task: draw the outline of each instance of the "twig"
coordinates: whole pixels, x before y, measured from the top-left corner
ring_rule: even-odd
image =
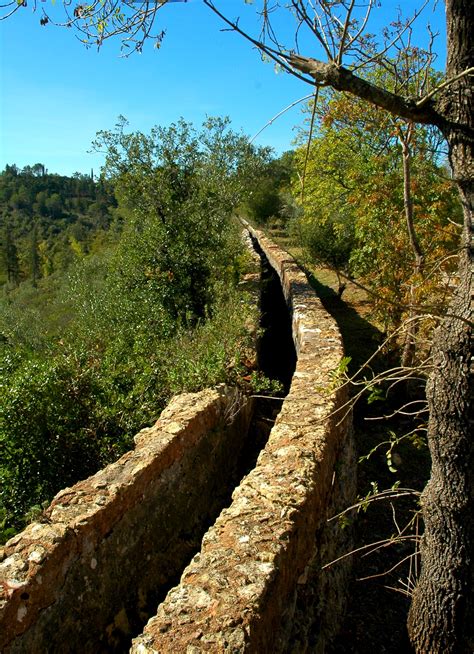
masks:
[[[304,165],[303,170],[303,174],[301,178],[301,204],[304,200],[304,194],[307,166],[309,158],[310,150],[313,134],[314,125],[316,110],[319,94],[319,87],[320,86],[316,85],[316,89],[314,94],[314,98],[311,118],[310,127],[307,144]]]
[[[339,50],[337,55],[336,62],[338,66],[342,65],[342,59],[345,48],[344,46],[347,34],[349,28],[352,11],[355,4],[355,0],[351,0],[350,6],[347,9],[345,21],[340,42]]]
[[[411,553],[405,557],[392,566],[391,568],[380,573],[378,573],[364,577],[357,578],[357,581],[364,581],[372,579],[379,578],[385,576],[389,574],[395,570],[406,561],[411,559],[416,553]]]
[[[425,105],[429,100],[441,90],[443,89],[467,75],[474,74],[474,67],[471,67],[458,74],[442,83],[418,101],[416,102],[416,106],[421,107]]]
[[[254,140],[269,126],[277,119],[286,112],[298,104],[314,96],[313,92],[293,102],[275,115],[250,139],[249,143],[253,143]]]
[[[392,490],[382,491],[371,497],[362,500],[347,508],[343,511],[328,519],[327,522],[330,522],[341,517],[352,510],[359,508],[369,503],[385,500],[392,498],[396,498],[413,495],[419,496],[421,492],[408,488],[401,488],[396,490]]]

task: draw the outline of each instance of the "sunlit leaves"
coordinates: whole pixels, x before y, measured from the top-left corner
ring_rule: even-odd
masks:
[[[75,261],[59,282],[46,310],[38,297],[42,289],[19,288],[8,303],[0,304],[0,353],[2,406],[0,412],[0,538],[11,535],[11,526],[22,527],[25,513],[31,515],[60,489],[91,473],[129,448],[135,431],[154,421],[171,395],[237,379],[248,343],[249,305],[236,288],[244,258],[241,237],[231,215],[235,205],[241,201],[246,181],[257,167],[258,155],[243,136],[231,131],[227,120],[209,118],[199,132],[183,121],[164,129],[156,126],[149,135],[127,132],[126,120],[121,118],[115,130],[100,133],[96,144],[107,149],[107,175],[115,182],[120,204],[118,214],[124,226],[115,249],[88,256],[77,239],[71,238],[67,246]]]
[[[450,293],[446,283],[455,261],[456,228],[451,221],[460,211],[456,193],[442,165],[442,142],[435,130],[420,126],[414,131],[410,144],[412,154],[410,191],[413,204],[414,228],[425,258],[426,268],[422,276],[416,270],[404,209],[402,157],[399,136],[404,127],[403,121],[350,96],[337,96],[330,92],[322,96],[318,112],[320,129],[311,146],[307,167],[305,193],[302,201],[304,216],[296,229],[313,261],[358,277],[375,292],[373,300],[377,313],[385,329],[394,329],[406,315],[408,304],[429,304],[440,312]],[[306,156],[304,146],[296,152],[301,172]],[[299,195],[300,181],[295,179],[294,192]]]

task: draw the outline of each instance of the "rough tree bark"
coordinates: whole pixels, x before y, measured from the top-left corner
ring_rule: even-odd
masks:
[[[422,572],[414,594],[408,622],[410,638],[417,652],[427,654],[474,653],[474,613],[473,608],[474,568],[474,446],[472,405],[473,387],[472,353],[473,233],[473,151],[474,135],[472,74],[461,76],[425,102],[416,102],[375,87],[334,62],[325,63],[294,54],[289,61],[300,72],[311,75],[316,83],[354,94],[395,114],[416,122],[437,125],[447,139],[454,179],[458,186],[464,213],[464,224],[459,261],[459,284],[446,318],[440,324],[435,335],[432,349],[434,365],[427,388],[429,411],[428,439],[432,462],[431,477],[422,497],[422,506],[425,528],[421,550]],[[474,14],[471,0],[446,0],[448,48],[447,75],[450,79],[473,67]]]
[[[410,637],[418,652],[474,653],[473,577],[474,533],[474,455],[472,402],[473,386],[471,362],[472,350],[472,328],[467,321],[472,321],[473,267],[473,105],[472,84],[467,76],[448,88],[438,102],[438,109],[444,120],[440,126],[449,144],[453,175],[458,184],[464,213],[464,226],[459,267],[460,284],[449,311],[450,316],[463,316],[466,323],[455,317],[446,318],[438,328],[433,344],[434,370],[429,381],[427,392],[430,413],[428,439],[432,461],[431,477],[421,499],[425,528],[421,552],[422,572],[414,594],[409,616]],[[472,44],[474,25],[471,2],[467,0],[447,0],[448,51],[447,76],[451,77],[473,65],[474,54]]]

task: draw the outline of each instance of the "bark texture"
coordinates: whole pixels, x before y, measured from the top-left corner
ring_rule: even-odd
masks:
[[[474,653],[473,568],[474,546],[474,443],[472,406],[473,392],[472,348],[473,240],[473,104],[472,75],[459,75],[474,65],[472,0],[446,0],[448,50],[447,79],[458,78],[423,103],[396,95],[362,80],[335,62],[323,62],[297,55],[290,56],[290,64],[303,74],[312,76],[316,84],[332,86],[336,90],[349,92],[397,115],[416,122],[438,125],[449,143],[451,167],[459,189],[464,213],[464,224],[459,261],[459,285],[447,315],[436,332],[432,351],[435,366],[426,389],[430,412],[428,438],[432,462],[431,478],[421,498],[425,529],[421,550],[422,572],[414,594],[408,622],[410,637],[417,652],[425,654]]]
[[[422,497],[425,532],[421,548],[422,572],[415,591],[409,616],[409,632],[417,652],[442,653],[465,653],[474,651],[473,574],[474,540],[474,443],[472,405],[473,394],[472,335],[473,256],[473,226],[472,222],[474,193],[473,180],[473,96],[471,79],[466,76],[451,86],[438,101],[438,109],[444,119],[443,130],[450,146],[451,165],[459,187],[464,214],[464,227],[459,268],[460,283],[449,313],[465,320],[449,316],[439,327],[433,344],[434,368],[427,390],[430,413],[428,438],[432,461],[431,477]],[[471,1],[467,0],[447,0],[448,51],[447,74],[452,77],[473,64],[472,37],[474,30]]]
[[[472,434],[472,373],[470,366],[472,327],[457,318],[448,318],[438,329],[433,346],[434,370],[429,381],[427,392],[430,413],[428,438],[432,462],[431,476],[422,496],[422,508],[425,527],[421,550],[422,572],[413,596],[408,625],[411,640],[417,652],[435,654],[474,652],[472,589],[473,585],[473,543],[474,529],[473,490],[474,464]],[[469,257],[464,255],[462,265],[462,280],[449,312],[472,320],[470,301],[472,291],[472,274],[468,271]]]
[[[422,104],[417,103],[415,99],[406,98],[395,94],[353,74],[350,70],[333,62],[324,62],[300,55],[292,54],[289,58],[289,62],[294,69],[311,76],[319,86],[330,86],[336,90],[347,92],[366,100],[379,107],[386,110],[395,115],[420,123],[438,125],[440,117],[436,111],[434,101],[430,100]]]

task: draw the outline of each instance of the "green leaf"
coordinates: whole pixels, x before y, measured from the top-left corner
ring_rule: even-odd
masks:
[[[370,390],[370,391],[369,395],[367,399],[368,404],[372,404],[373,402],[380,401],[384,399],[384,394],[381,388],[379,387],[375,387]]]

